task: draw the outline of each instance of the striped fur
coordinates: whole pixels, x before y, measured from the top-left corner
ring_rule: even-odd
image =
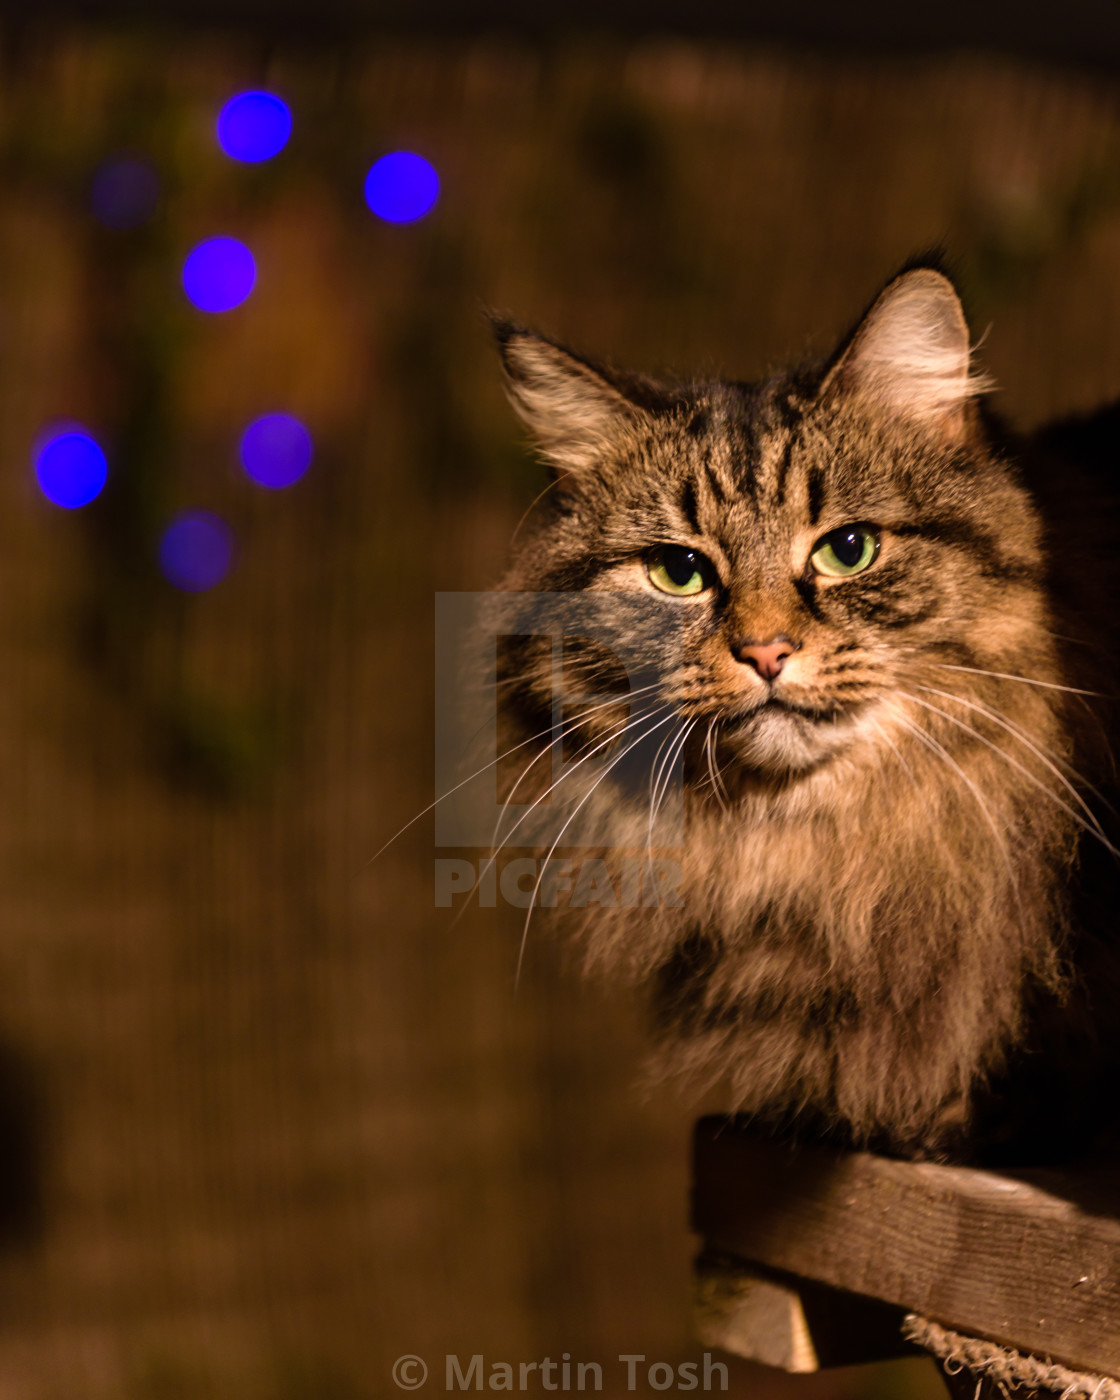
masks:
[[[964,318],[952,286],[936,269],[915,268],[893,281],[830,363],[751,385],[721,382],[663,385],[600,368],[511,323],[498,327],[510,394],[557,471],[519,544],[505,590],[597,593],[618,613],[572,653],[582,684],[621,685],[615,654],[645,656],[672,721],[663,733],[684,732],[683,908],[589,911],[583,932],[589,963],[649,983],[657,1009],[660,1070],[727,1087],[733,1107],[765,1120],[910,1154],[1027,1153],[1016,1103],[1070,1109],[1105,1058],[1093,995],[1110,996],[1119,983],[1111,919],[1117,891],[1105,809],[1090,788],[1107,768],[1108,707],[1063,688],[1097,689],[1113,653],[1104,591],[1087,614],[1085,577],[1053,563],[1066,547],[1039,504],[1060,473],[1044,456],[1004,435],[977,403]],[[529,638],[506,658],[503,723],[511,742],[549,727],[550,669]],[[591,764],[570,779],[570,796],[609,813],[615,846],[640,851],[649,840],[649,791],[606,780],[592,792]],[[699,598],[673,599],[652,589],[643,560],[663,543],[695,547],[716,567],[718,584]],[[882,547],[867,572],[839,580],[814,575],[808,556],[825,532],[854,521],[875,526]],[[771,690],[732,650],[740,641],[783,635],[798,644]],[[576,738],[588,752],[627,711],[622,706],[590,715]],[[1060,469],[1067,507],[1075,477]]]

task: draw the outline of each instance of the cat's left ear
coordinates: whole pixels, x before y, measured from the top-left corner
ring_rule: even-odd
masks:
[[[976,395],[993,387],[989,379],[971,371],[969,331],[957,292],[945,274],[924,266],[901,274],[880,294],[825,377],[820,395],[846,395],[863,401],[868,407],[912,422],[952,441],[964,436],[969,420],[969,405]]]
[[[561,475],[578,475],[592,468],[641,419],[643,410],[625,391],[618,377],[515,323],[494,319],[493,325],[503,363],[507,392],[512,404],[546,456]]]

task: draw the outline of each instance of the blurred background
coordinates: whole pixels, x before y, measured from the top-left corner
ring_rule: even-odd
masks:
[[[519,912],[436,910],[430,815],[370,859],[433,796],[433,594],[493,584],[514,527],[544,481],[503,400],[482,309],[487,304],[634,369],[751,377],[828,348],[903,260],[937,243],[952,254],[1004,412],[1025,426],[1120,395],[1120,18],[1085,5],[1005,16],[950,3],[916,20],[873,5],[764,14],[580,6],[564,15],[289,3],[278,5],[64,7],[0,14],[0,1395],[6,1400],[349,1400],[392,1394],[391,1361],[417,1352],[442,1376],[442,1356],[599,1361],[619,1394],[622,1352],[676,1364],[701,1354],[688,1335],[687,1147],[695,1103],[640,1091],[642,1012],[623,997],[580,980],[541,923],[515,996]],[[731,1390],[765,1400],[867,1400],[938,1395],[933,1366],[915,1361],[796,1380],[731,1362]]]

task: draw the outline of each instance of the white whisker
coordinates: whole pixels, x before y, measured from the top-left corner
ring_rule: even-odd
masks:
[[[498,850],[508,844],[511,837],[524,823],[565,780],[602,750],[613,743],[650,716],[651,712],[645,711],[636,718],[630,717],[615,730],[579,759],[563,770],[560,776],[533,802],[516,822],[502,835],[500,845],[480,871],[476,888],[480,886],[483,876],[488,873],[498,858]],[[671,713],[664,722],[672,718]]]
[[[426,806],[394,833],[367,861],[367,865],[371,864],[402,835],[443,801],[479,777],[489,769],[523,748],[552,734],[554,730],[550,727],[535,734],[513,746],[489,761],[474,772],[447,790]],[[617,700],[607,701],[594,709],[608,708],[612,704],[623,703],[644,693],[657,688],[660,683],[654,683],[637,691],[620,696]],[[565,724],[575,725],[582,721],[592,710]]]
[[[1045,751],[1038,747],[1023,729],[986,706],[932,687],[917,685],[917,689],[937,695],[983,715],[1007,731],[1034,754],[1054,775],[1083,809],[1096,828],[1103,834],[1103,830],[1096,815],[1074,785]],[[1085,787],[1107,806],[1109,805],[1096,788],[1085,781]],[[1076,776],[1081,777],[1070,765],[1060,760]]]
[[[660,744],[651,766],[648,843],[649,850],[652,855],[656,797],[662,772],[668,773],[673,761],[673,751],[682,732],[687,732],[682,722],[682,729],[673,732]],[[664,761],[659,764],[663,751],[665,754]]]
[[[641,734],[610,761],[564,823],[541,864],[530,900],[522,935],[515,972],[514,985],[515,993],[519,984],[531,918],[547,865],[568,828],[602,783],[625,756],[664,724],[668,723],[676,716],[669,714]]]
[[[1120,852],[1107,838],[1096,822],[1095,816],[1090,812],[1094,824],[1090,825],[1078,812],[1056,794],[1041,780],[997,745],[982,735],[971,726],[933,705],[905,692],[899,691],[901,695],[968,733],[989,748],[1022,774],[1062,810],[1066,812],[1082,829],[1099,841],[1114,855],[1120,856]]]
[[[714,763],[713,736],[715,727],[718,722],[718,717],[713,716],[709,721],[704,743],[705,754],[712,790],[725,814],[730,811],[722,789],[722,780],[717,777],[717,767]]]
[[[669,754],[663,767],[660,793],[654,792],[651,802],[649,837],[649,847],[651,858],[653,847],[653,833],[657,816],[667,796],[673,766],[682,753],[689,735],[699,720],[695,718],[687,722],[680,733],[673,739]]]
[[[917,724],[898,716],[899,722],[942,759],[966,786],[980,808],[996,839],[1006,865],[1020,919],[1020,926],[1026,936],[1018,882],[1006,840],[1006,833],[1000,830],[994,816],[977,786],[943,746]]]
[[[628,702],[658,689],[661,682],[655,682],[627,694],[596,705],[550,730],[543,732],[536,737],[541,738],[550,733],[553,737],[550,744],[533,757],[516,779],[499,812],[491,839],[491,847],[499,846],[509,837],[498,840],[501,824],[522,782],[540,760],[553,752],[554,746],[575,731],[587,718],[596,713]]]
[[[1099,698],[1107,698],[1098,692],[1067,686],[1030,677],[947,663],[929,663],[941,669],[947,669],[1000,679],[1013,681],[1071,694]]]
[[[534,498],[527,507],[520,518],[510,538],[510,548],[515,543],[518,535],[535,506],[542,500],[544,496],[558,484],[560,478],[555,476]]]
[[[870,726],[879,734],[882,739],[893,752],[899,763],[916,789],[920,787],[912,770],[898,747],[891,738],[885,727],[877,720],[869,719]]]

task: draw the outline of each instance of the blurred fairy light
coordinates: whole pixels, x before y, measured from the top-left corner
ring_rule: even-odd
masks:
[[[223,107],[217,121],[217,140],[224,153],[234,159],[250,163],[265,161],[278,154],[288,142],[292,129],[292,117],[286,104],[277,96],[267,91],[253,90],[235,95]]]
[[[118,231],[139,227],[151,217],[159,196],[159,181],[154,169],[145,161],[135,157],[119,156],[104,161],[96,171],[90,189],[90,201],[95,217],[104,226]]]
[[[246,474],[257,484],[272,489],[285,488],[300,480],[309,468],[313,454],[313,442],[310,432],[300,420],[289,414],[275,413],[259,417],[245,429],[240,442],[240,458]]]
[[[182,278],[184,290],[192,303],[203,311],[215,313],[228,311],[242,304],[252,292],[256,281],[256,266],[251,252],[243,243],[231,237],[219,236],[205,240],[194,247],[184,263]]]
[[[395,223],[412,222],[429,213],[437,202],[440,190],[439,178],[433,166],[421,156],[409,152],[399,151],[382,156],[368,171],[364,189],[366,202],[372,212],[384,220]]]
[[[99,495],[106,484],[108,473],[107,459],[103,450],[90,434],[75,424],[49,432],[40,439],[35,455],[35,472],[40,489],[49,501],[64,508],[73,509],[87,505]]]
[[[165,530],[159,545],[159,560],[162,573],[171,584],[182,591],[197,593],[209,590],[222,581],[233,563],[235,542],[232,528],[219,516],[207,511],[191,511],[178,515]]]

